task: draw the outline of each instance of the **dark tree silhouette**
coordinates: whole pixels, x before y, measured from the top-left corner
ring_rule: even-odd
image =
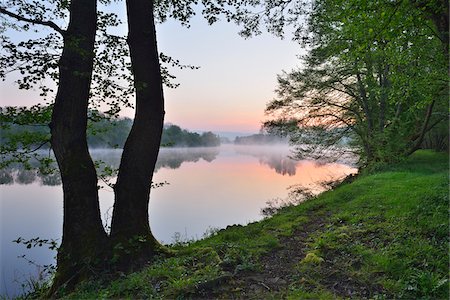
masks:
[[[124,147],[117,180],[115,187],[115,200],[111,228],[111,238],[115,244],[120,243],[126,248],[134,248],[132,255],[127,255],[123,253],[119,263],[124,267],[128,267],[133,263],[138,263],[142,260],[146,261],[158,251],[160,245],[152,235],[149,224],[148,209],[150,189],[159,149],[164,119],[164,101],[160,68],[157,47],[153,11],[153,2],[144,0],[131,0],[127,2],[128,25],[129,31],[128,37],[136,95],[136,106],[134,122]],[[136,245],[129,244],[136,241],[140,242]]]
[[[58,269],[54,282],[54,288],[67,284],[71,285],[79,281],[86,275],[87,270],[86,266],[103,257],[107,236],[102,225],[98,200],[97,183],[97,176],[94,164],[89,154],[86,137],[88,101],[93,68],[93,55],[97,18],[96,0],[76,0],[70,2],[70,20],[67,29],[63,34],[64,42],[63,50],[59,63],[59,83],[50,126],[52,135],[51,142],[60,171],[63,185],[64,197],[64,214],[62,243],[58,252],[57,263]]]
[[[149,259],[160,247],[150,232],[148,216],[148,202],[152,176],[157,158],[163,124],[164,110],[161,73],[156,43],[152,1],[127,1],[129,29],[128,41],[131,57],[132,72],[136,94],[136,113],[133,125],[125,146],[116,187],[116,200],[110,239],[106,233],[101,222],[98,198],[98,189],[96,169],[89,153],[86,134],[88,119],[88,104],[93,91],[91,85],[93,76],[95,53],[95,36],[100,24],[104,34],[105,23],[97,22],[101,15],[97,10],[97,0],[73,0],[69,3],[54,0],[56,15],[65,17],[64,11],[68,11],[69,23],[67,29],[62,29],[53,22],[43,19],[51,13],[55,14],[53,7],[47,3],[35,3],[29,7],[18,1],[8,2],[9,8],[16,9],[17,13],[10,11],[5,7],[0,7],[1,16],[27,23],[22,29],[27,30],[30,24],[50,27],[63,36],[62,55],[54,62],[35,60],[41,63],[36,71],[30,63],[35,45],[46,47],[39,41],[29,41],[21,46],[26,48],[25,52],[16,51],[18,46],[5,39],[3,43],[11,55],[2,59],[2,64],[21,71],[25,75],[21,88],[31,88],[26,83],[30,81],[34,82],[45,77],[46,72],[57,64],[58,88],[51,116],[51,143],[61,175],[64,195],[64,213],[63,236],[57,259],[57,271],[51,291],[53,293],[63,286],[69,289],[95,272],[102,272],[116,267],[125,268],[131,260],[126,251],[118,253],[112,250],[131,246],[135,250],[133,254],[135,258]],[[120,38],[108,36],[117,43],[106,44],[105,50],[112,46],[120,49]],[[24,69],[13,60],[15,56],[27,62]],[[115,58],[123,62],[121,57],[127,51],[117,50]],[[17,110],[10,109],[11,120],[17,121]],[[104,21],[114,24],[114,18],[102,15]],[[142,247],[126,245],[133,239]],[[17,26],[9,22],[3,21],[2,26]],[[25,115],[33,120],[33,115],[24,110]],[[106,89],[103,96],[107,96],[110,92]],[[105,64],[114,65],[110,59]],[[109,72],[115,73],[113,69],[106,68]],[[2,70],[3,77],[8,70]],[[55,42],[50,35],[49,41]]]

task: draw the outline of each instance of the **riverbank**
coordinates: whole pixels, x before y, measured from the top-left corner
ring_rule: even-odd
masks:
[[[297,206],[284,208],[273,217],[245,226],[232,226],[218,232],[213,232],[209,238],[197,242],[173,245],[174,257],[160,259],[140,272],[126,275],[106,285],[99,282],[87,282],[75,294],[65,295],[69,298],[250,298],[258,299],[278,298],[307,299],[366,298],[388,299],[395,298],[415,299],[420,298],[449,299],[448,268],[448,154],[419,151],[402,163],[381,169],[374,173],[361,176],[351,183],[343,185]]]

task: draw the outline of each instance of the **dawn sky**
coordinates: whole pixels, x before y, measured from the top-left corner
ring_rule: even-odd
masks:
[[[282,40],[267,33],[247,40],[238,35],[239,28],[232,23],[221,21],[211,26],[199,15],[192,19],[190,28],[186,28],[171,20],[157,26],[157,33],[159,50],[185,64],[200,66],[199,70],[174,70],[173,74],[177,76],[176,82],[182,85],[176,89],[165,89],[166,109],[166,122],[170,122],[191,130],[257,132],[260,128],[264,115],[265,104],[274,97],[274,90],[276,86],[276,74],[295,67],[298,63],[297,55],[301,53],[301,47],[288,38]],[[0,83],[1,95],[1,105],[28,105],[36,103],[37,94],[29,91],[18,91],[11,79]],[[123,3],[118,3],[114,10],[124,15]],[[125,111],[125,115],[132,117],[133,111]]]
[[[178,71],[177,76],[181,86],[174,90],[166,89],[167,115],[167,120],[191,129],[223,130],[230,131],[258,131],[264,115],[265,104],[275,96],[273,92],[276,87],[276,75],[283,69],[289,70],[295,66],[300,47],[288,39],[281,40],[267,33],[247,40],[237,35],[238,27],[231,23],[221,22],[210,26],[198,16],[189,29],[183,28],[175,22],[169,22],[158,26],[159,49],[187,63],[201,66],[199,70]]]

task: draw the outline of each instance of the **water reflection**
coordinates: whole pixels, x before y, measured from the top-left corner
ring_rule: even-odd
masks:
[[[197,148],[165,148],[161,149],[158,158],[155,169],[156,173],[160,168],[176,169],[180,168],[183,163],[188,162],[196,162],[203,160],[207,162],[211,162],[215,160],[220,151],[218,147],[201,147]],[[59,173],[47,174],[43,174],[38,171],[38,164],[31,162],[30,169],[24,169],[22,165],[12,165],[7,168],[0,170],[0,185],[16,184],[27,185],[36,182],[46,186],[54,186],[61,185],[61,179]],[[112,169],[116,169],[119,167],[122,150],[107,149],[103,150],[96,149],[91,151],[93,159],[97,163],[99,173],[106,167]],[[102,179],[106,180],[110,180],[113,176]]]
[[[173,242],[174,233],[178,232],[189,238],[200,238],[208,228],[224,228],[229,225],[244,224],[259,220],[263,217],[260,212],[268,200],[291,195],[287,188],[299,184],[313,191],[318,183],[330,181],[357,171],[347,165],[335,164],[320,164],[310,161],[295,161],[288,158],[290,153],[287,147],[271,146],[273,147],[225,145],[217,148],[161,149],[154,178],[155,182],[170,182],[167,186],[152,190],[149,212],[152,231],[157,239],[163,243]],[[13,283],[18,274],[24,276],[36,275],[36,270],[25,262],[18,260],[17,256],[25,254],[22,246],[10,242],[20,236],[26,238],[42,237],[56,239],[61,237],[63,205],[62,200],[63,196],[58,173],[44,176],[35,169],[28,170],[10,167],[8,170],[0,170],[0,221],[0,274],[4,277],[0,282],[0,297],[8,291],[12,296],[20,291],[20,284]],[[111,208],[114,202],[114,194],[112,189],[107,188],[99,190],[99,205],[105,226],[109,226]],[[106,165],[117,168],[120,162],[121,150],[94,150],[92,156]],[[30,258],[42,265],[54,262],[54,253],[44,249],[33,249],[28,252]],[[296,189],[295,197],[303,190]]]
[[[29,184],[35,181],[36,179],[36,172],[33,170],[29,170],[21,169],[23,170],[18,170],[18,173],[16,179],[17,183],[24,184]]]
[[[4,185],[9,184],[10,184],[14,183],[14,179],[11,172],[9,170],[3,169],[1,170],[0,171],[0,184]]]
[[[27,185],[31,184],[35,182],[39,182],[43,185],[48,186],[54,186],[61,185],[61,179],[59,173],[49,174],[44,174],[40,173],[37,169],[25,169],[20,166],[10,166],[10,167],[0,170],[0,185],[10,185],[12,184]]]
[[[176,169],[180,167],[185,162],[197,162],[201,159],[207,162],[211,162],[215,160],[220,151],[218,147],[211,147],[209,148],[173,148],[163,149],[160,151],[156,165],[156,171],[162,168]]]
[[[240,146],[238,145],[231,148],[231,152],[235,154],[254,157],[258,159],[259,164],[267,166],[278,174],[282,175],[295,176],[299,167],[299,161],[290,158],[291,153],[288,146]],[[155,168],[155,173],[162,169],[177,169],[181,167],[183,163],[190,162],[196,163],[202,160],[210,163],[214,161],[221,151],[230,151],[230,149],[222,147],[200,147],[196,148],[161,148]],[[31,163],[31,169],[25,169],[19,166],[11,166],[5,169],[0,170],[0,185],[17,184],[25,185],[36,182],[46,186],[54,186],[61,185],[61,179],[58,173],[50,174],[43,174],[38,171],[38,164]],[[114,170],[118,169],[120,162],[122,150],[112,149],[97,149],[91,150],[91,154],[97,165],[98,173],[101,174],[103,169],[107,168]],[[110,176],[99,176],[105,181],[111,183],[116,174],[114,173]],[[317,160],[315,164],[321,164]]]
[[[298,161],[294,160],[289,157],[290,152],[288,147],[278,146],[277,147],[271,146],[244,146],[236,147],[236,153],[244,155],[249,155],[258,158],[260,164],[268,166],[279,174],[292,176],[296,175]]]
[[[60,173],[55,173],[51,174],[45,175],[40,175],[39,178],[41,179],[42,185],[49,186],[57,186],[62,184],[61,178],[59,174]]]

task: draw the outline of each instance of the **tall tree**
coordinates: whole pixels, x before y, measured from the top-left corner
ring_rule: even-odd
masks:
[[[309,147],[304,144],[300,152],[308,152],[335,144],[344,131],[351,131],[362,138],[364,145],[360,152],[365,160],[380,159],[379,146],[385,143],[389,131],[392,139],[400,138],[401,142],[388,145],[397,148],[407,147],[406,151],[391,148],[396,153],[411,153],[420,147],[426,133],[448,117],[443,99],[447,97],[449,68],[448,62],[449,30],[448,0],[416,0],[383,1],[295,0],[281,1],[263,0],[227,0],[223,1],[207,1],[207,10],[211,13],[208,18],[212,23],[223,14],[228,21],[234,21],[242,27],[240,34],[246,37],[261,34],[263,27],[277,36],[284,37],[287,31],[291,31],[293,39],[312,51],[307,63],[316,63],[316,73],[295,71],[280,78],[280,90],[295,81],[314,82],[313,75],[322,83],[331,73],[323,69],[320,74],[318,68],[327,66],[324,62],[328,59],[328,71],[332,69],[337,57],[353,57],[352,61],[338,60],[336,68],[331,76],[335,78],[341,73],[342,77],[348,79],[351,74],[358,87],[348,96],[348,88],[341,89],[350,82],[344,80],[332,90],[328,101],[333,102],[324,110],[323,103],[321,112],[312,108],[317,105],[318,93],[324,93],[323,87],[310,85],[310,93],[305,99],[317,98],[308,106],[297,103],[290,106],[282,99],[270,103],[267,111],[279,120],[267,123],[273,130],[276,126],[284,132],[288,129],[294,143],[310,140]],[[308,110],[313,109],[315,121],[309,120],[309,134],[301,135],[294,119],[299,118],[305,123]],[[406,119],[392,123],[390,116],[394,97],[401,102],[397,111]],[[343,107],[344,101],[357,96],[362,111],[355,111],[355,107]],[[317,126],[320,113],[332,129],[325,136],[324,126]],[[355,120],[364,121],[366,129],[356,132],[349,122],[353,124]],[[421,81],[427,87],[420,92],[418,85],[413,86],[413,78]],[[400,80],[409,85],[405,94],[401,94]],[[298,89],[290,94],[285,93],[279,97],[298,97]],[[430,66],[435,70],[425,77],[424,72]],[[447,67],[447,77],[438,67]],[[300,115],[287,121],[295,111]],[[397,128],[404,133],[395,137]],[[395,50],[399,59],[394,63]],[[347,110],[342,114],[335,114],[339,110]],[[336,56],[330,55],[334,46]],[[421,47],[428,50],[419,54]],[[341,101],[332,100],[333,96],[341,99]],[[407,32],[400,31],[402,27],[407,28]],[[408,70],[408,76],[401,73]],[[279,117],[285,112],[285,119]],[[395,44],[402,39],[403,44]],[[407,39],[415,36],[416,40]],[[400,92],[393,96],[393,91]],[[437,99],[430,100],[431,95]],[[328,109],[334,107],[333,112]]]
[[[102,224],[98,199],[97,176],[93,162],[88,151],[86,135],[88,106],[94,58],[94,43],[96,32],[97,15],[96,0],[73,0],[70,4],[70,18],[68,27],[63,36],[64,40],[63,52],[59,61],[59,82],[50,125],[51,131],[51,143],[60,171],[63,185],[64,205],[63,238],[58,254],[58,269],[54,284],[58,287],[69,280],[73,282],[79,281],[76,277],[84,275],[86,267],[101,257],[105,247],[107,237]]]
[[[177,86],[171,83],[167,67],[163,68],[165,78],[161,76],[159,59],[173,66],[183,68],[188,67],[165,55],[158,55],[152,1],[127,1],[129,33],[128,40],[130,52],[124,48],[125,38],[107,33],[108,26],[118,25],[117,16],[97,11],[97,0],[56,0],[28,3],[18,0],[8,0],[0,7],[2,44],[5,55],[0,59],[1,65],[0,76],[5,77],[10,71],[19,71],[24,76],[18,80],[19,88],[29,89],[38,84],[44,97],[52,90],[41,82],[48,76],[57,81],[57,92],[51,115],[51,142],[62,178],[64,197],[64,219],[62,244],[58,252],[57,271],[52,292],[64,285],[69,288],[90,275],[91,270],[102,271],[117,267],[124,269],[145,262],[162,249],[150,231],[148,215],[148,205],[151,183],[159,148],[164,117],[163,82],[170,87]],[[100,217],[96,171],[87,147],[86,134],[88,118],[95,120],[101,115],[88,113],[88,105],[98,107],[98,103],[110,102],[109,115],[117,115],[121,103],[130,106],[128,99],[136,91],[136,113],[132,128],[125,145],[115,189],[116,200],[110,238],[104,231]],[[39,104],[29,109],[10,107],[2,110],[1,126],[7,128],[9,123],[24,124],[49,122],[48,108]],[[9,147],[1,147],[1,154],[9,159],[2,166],[13,162],[26,163],[32,150],[30,146],[42,136],[17,143],[10,140]],[[45,37],[18,43],[14,42],[5,34],[8,30],[29,31],[30,25],[47,26],[62,35],[62,41],[52,33]],[[185,24],[193,11],[185,4],[168,8],[161,1],[159,13],[160,20],[165,14],[175,17]],[[68,16],[69,22],[67,29],[60,28],[53,20],[58,19],[63,23]],[[128,82],[131,86],[122,87],[116,80]],[[99,40],[95,44],[96,31]],[[126,58],[131,54],[131,62]]]
[[[136,97],[136,107],[133,125],[124,147],[118,175],[117,182],[114,188],[115,194],[115,200],[111,228],[111,237],[115,244],[120,243],[128,249],[133,248],[132,254],[121,258],[121,264],[128,265],[132,262],[139,263],[141,259],[147,260],[158,251],[159,244],[153,236],[150,229],[148,211],[150,189],[159,149],[164,120],[164,102],[161,73],[158,54],[152,1],[142,0],[130,0],[126,2],[127,7],[128,25],[129,32],[127,40],[129,44]]]
[[[54,282],[54,286],[74,283],[82,279],[88,272],[88,266],[102,257],[107,237],[102,225],[98,200],[96,171],[88,150],[86,139],[87,113],[94,60],[94,45],[97,27],[97,0],[74,0],[69,3],[58,3],[68,9],[69,15],[69,22],[67,29],[63,30],[52,21],[42,19],[46,9],[34,12],[31,6],[21,6],[17,13],[11,12],[4,7],[0,7],[1,14],[25,23],[22,28],[27,29],[28,24],[32,24],[50,27],[62,36],[63,40],[62,53],[57,64],[59,71],[57,92],[54,104],[50,126],[51,130],[51,143],[61,173],[64,195],[64,212],[63,237],[57,259],[58,270]],[[30,40],[24,45],[31,49],[37,44],[49,45],[41,42],[34,42]],[[51,61],[40,63],[41,71],[46,72]],[[18,54],[18,50],[4,40],[5,44],[12,53]],[[36,72],[35,78],[31,74],[32,82],[44,75],[40,72]],[[29,84],[26,78],[21,82],[22,87],[27,88]],[[25,64],[26,70],[33,74],[33,67]],[[17,5],[16,1],[8,1],[10,6]],[[9,61],[5,57],[4,64],[8,65]],[[25,54],[21,59],[27,59]],[[44,87],[44,94],[48,89]],[[41,9],[45,7],[38,5]]]
[[[448,67],[445,54],[441,49],[442,45],[433,25],[423,13],[408,1],[389,3],[382,1],[339,1],[325,0],[315,2],[308,19],[308,31],[304,39],[310,48],[309,54],[304,57],[303,69],[279,76],[279,98],[269,103],[267,110],[275,118],[265,124],[271,129],[283,131],[291,136],[293,142],[298,145],[299,154],[305,154],[335,145],[344,138],[351,141],[364,164],[397,159],[414,151],[421,145],[425,133],[448,118],[446,106],[448,76],[446,71]]]
[[[10,22],[4,21],[3,26],[21,30],[29,30],[29,24],[51,27],[63,36],[60,59],[56,61],[41,61],[33,58],[34,45],[43,46],[54,45],[53,36],[16,45],[5,38],[3,42],[10,55],[2,59],[3,66],[15,70],[19,69],[25,77],[19,83],[21,88],[30,88],[32,84],[45,77],[46,72],[57,66],[54,78],[59,81],[50,124],[51,132],[51,145],[58,163],[63,185],[64,205],[64,218],[62,243],[58,252],[57,271],[52,291],[64,285],[69,288],[90,274],[92,269],[100,270],[111,267],[108,263],[112,249],[117,249],[118,237],[145,237],[150,243],[145,243],[146,247],[136,253],[150,253],[158,244],[151,235],[148,224],[148,194],[159,145],[163,118],[163,103],[160,67],[155,38],[152,7],[145,7],[146,14],[139,14],[142,7],[130,11],[130,43],[133,55],[133,73],[136,77],[137,102],[136,117],[124,154],[117,191],[119,200],[124,198],[123,190],[130,191],[132,195],[141,197],[137,207],[127,210],[127,206],[119,205],[115,210],[114,235],[114,244],[109,241],[101,222],[98,198],[97,174],[88,150],[86,138],[89,99],[95,96],[112,96],[115,87],[109,77],[104,75],[113,75],[126,79],[111,60],[115,59],[119,61],[119,68],[126,68],[126,59],[120,56],[128,53],[120,49],[121,38],[105,35],[105,24],[116,24],[114,17],[97,13],[97,0],[75,0],[68,2],[54,0],[57,10],[53,11],[48,3],[27,5],[19,1],[10,1],[0,11],[5,18],[12,18],[25,23],[21,28]],[[65,17],[64,9],[68,11],[69,23],[67,29],[63,30],[52,21],[48,21],[43,18],[46,14],[54,13],[60,17]],[[95,57],[95,53],[99,51],[104,60],[95,64],[99,71],[96,75],[95,85],[91,86]],[[98,17],[102,17],[101,28],[103,46],[95,46]],[[150,39],[136,34],[136,26],[151,27]],[[17,121],[17,116],[24,112],[10,108],[8,121]],[[136,171],[148,180],[140,181],[141,185],[135,185]],[[129,220],[137,220],[137,226],[128,227]],[[22,59],[25,63],[17,65],[16,58]],[[37,70],[28,60],[37,62]],[[50,90],[46,87],[42,87],[44,95]],[[155,94],[156,101],[146,101]],[[152,53],[151,59],[146,61],[147,53]],[[37,54],[48,53],[46,48]],[[117,214],[125,219],[117,221]],[[22,52],[18,51],[19,47],[27,48]],[[105,51],[112,54],[111,57],[104,55]],[[3,76],[8,72],[5,67],[2,72]],[[157,117],[151,116],[155,110]],[[125,89],[125,96],[130,93]],[[40,105],[36,111],[41,112]],[[8,10],[15,8],[17,12]],[[114,48],[109,47],[115,43]],[[144,59],[143,69],[141,64]],[[113,102],[113,107],[118,105]]]

